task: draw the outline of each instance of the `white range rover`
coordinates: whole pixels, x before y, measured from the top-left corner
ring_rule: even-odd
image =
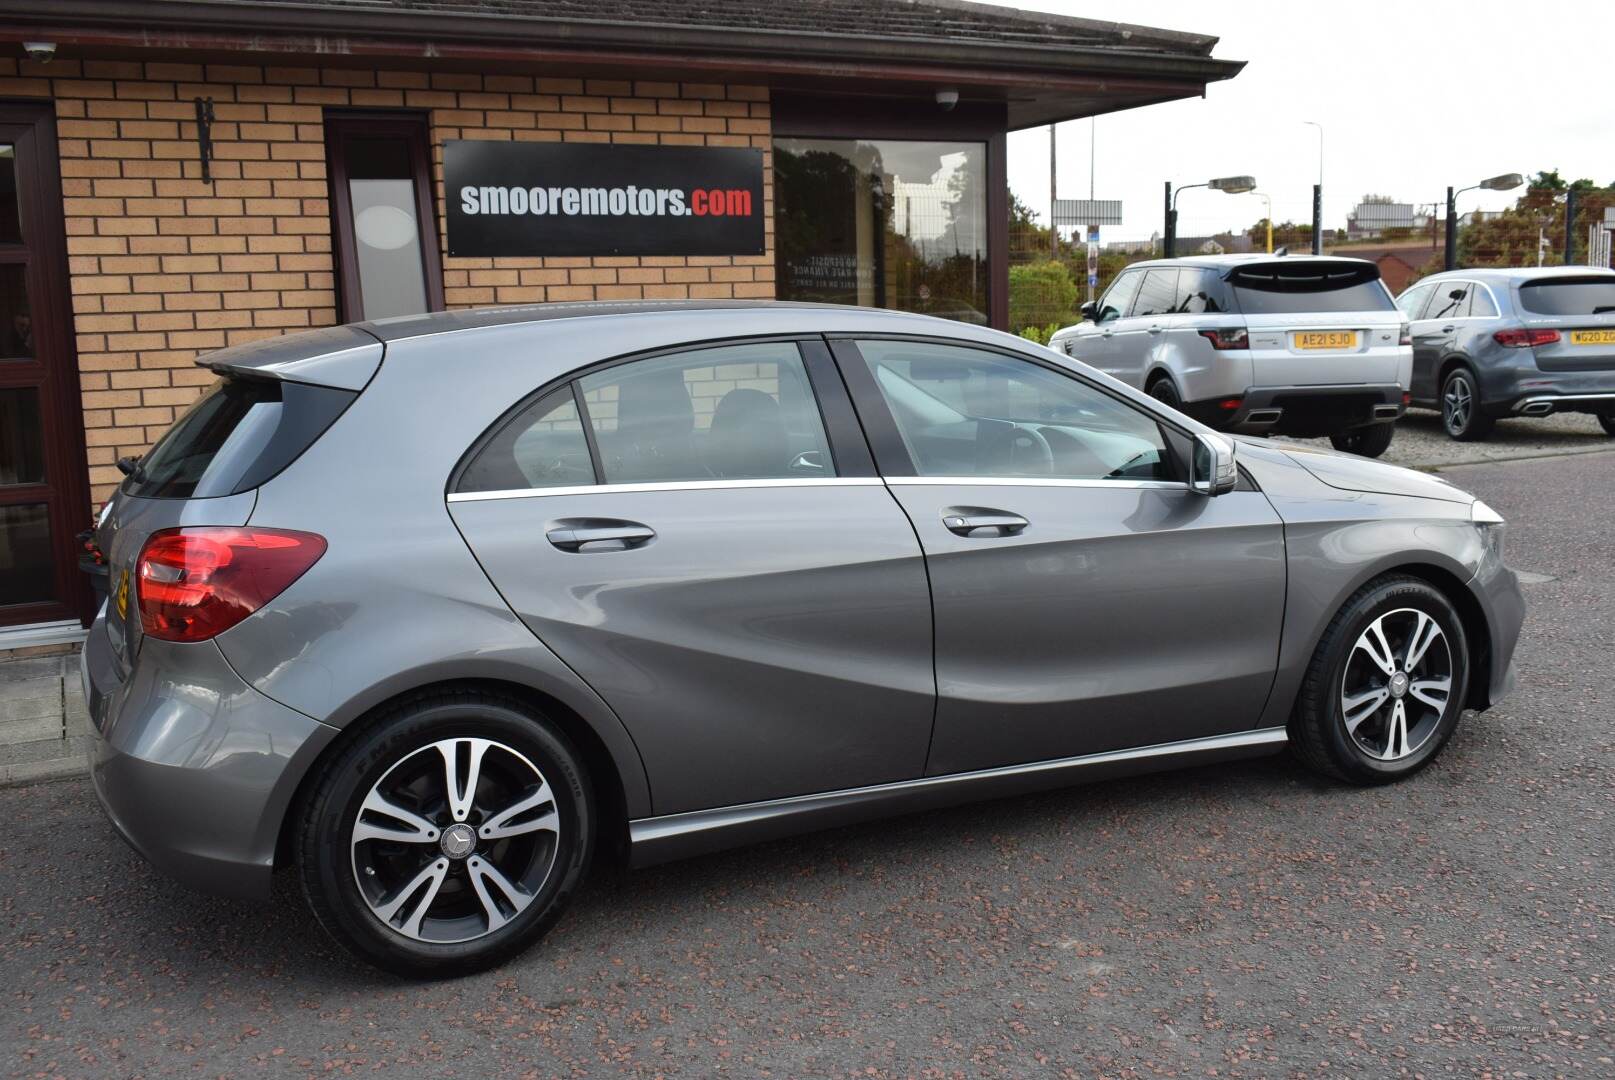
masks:
[[[1336,449],[1377,457],[1390,445],[1395,423],[1408,402],[1413,358],[1408,322],[1381,281],[1377,266],[1364,260],[1326,256],[1229,255],[1146,261],[1127,266],[1098,301],[1083,305],[1084,322],[1055,333],[1050,347],[1111,375],[1216,428],[1242,433],[1329,436]]]

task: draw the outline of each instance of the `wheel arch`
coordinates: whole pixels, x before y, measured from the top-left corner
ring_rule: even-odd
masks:
[[[510,699],[549,720],[578,751],[595,792],[598,819],[596,855],[619,861],[626,859],[629,820],[637,815],[636,792],[629,790],[636,779],[643,785],[642,768],[637,778],[626,769],[593,724],[563,700],[536,687],[507,678],[482,676],[439,679],[403,689],[371,705],[342,728],[341,732],[307,765],[279,825],[274,862],[277,869],[290,863],[300,812],[325,762],[340,752],[369,725],[369,721],[408,699],[444,693],[481,693]]]

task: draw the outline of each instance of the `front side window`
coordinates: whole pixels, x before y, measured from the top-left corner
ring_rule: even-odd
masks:
[[[986,194],[986,147],[985,143],[864,139],[779,138],[774,139],[776,280],[778,299],[861,305],[925,313],[981,325],[988,322],[988,260]]]
[[[711,348],[641,360],[595,372],[579,381],[606,483],[829,477],[836,475],[825,430],[799,351],[792,343],[751,343]]]
[[[917,473],[922,476],[965,477],[1015,477],[1099,480],[1173,480],[1173,471],[1160,425],[1148,415],[1077,380],[1032,362],[982,350],[923,342],[868,340],[857,345],[890,411]]]
[[[1423,283],[1406,290],[1396,301],[1397,306],[1411,322],[1420,319],[1427,299],[1435,288],[1434,283]]]
[[[1143,279],[1143,273],[1139,271],[1130,271],[1122,273],[1102,297],[1095,316],[1095,323],[1102,323],[1126,316],[1132,306]]]

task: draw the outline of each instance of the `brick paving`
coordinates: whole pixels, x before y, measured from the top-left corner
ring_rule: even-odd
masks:
[[[78,674],[76,651],[43,656],[0,659],[0,786],[84,773],[88,718]]]

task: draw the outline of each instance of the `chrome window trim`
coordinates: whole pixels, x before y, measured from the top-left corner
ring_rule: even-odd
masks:
[[[1143,480],[1129,479],[974,476],[900,476],[886,478],[885,482],[891,486],[977,486],[1098,488],[1188,490],[1188,484],[1180,481]]]
[[[879,477],[807,477],[727,480],[719,479],[682,481],[585,485],[451,493],[446,496],[449,503],[489,501],[559,496],[638,493],[668,491],[757,489],[766,488],[861,487],[881,486],[883,482]]]
[[[631,846],[641,846],[700,832],[752,824],[808,812],[968,784],[1067,771],[1117,763],[1208,752],[1250,749],[1287,743],[1288,737],[1285,727],[1270,727],[1186,740],[939,776],[921,778],[632,820],[629,824]]]

